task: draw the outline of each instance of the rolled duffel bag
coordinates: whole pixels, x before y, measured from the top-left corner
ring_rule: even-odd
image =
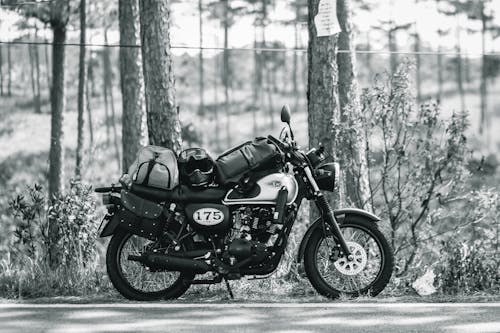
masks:
[[[251,171],[266,167],[271,168],[280,163],[281,155],[275,145],[271,143],[265,138],[260,137],[250,141],[249,141],[226,152],[219,156],[216,161],[218,181],[222,184],[233,183],[239,182],[242,177]]]
[[[136,159],[129,169],[128,172],[134,183],[138,184],[167,190],[171,190],[179,184],[179,174],[177,162],[177,157],[174,151],[167,148],[149,145],[142,148],[138,153]]]

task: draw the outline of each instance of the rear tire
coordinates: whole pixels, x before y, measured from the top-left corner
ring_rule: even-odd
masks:
[[[363,217],[347,215],[340,227],[347,243],[351,244],[359,253],[359,266],[354,260],[354,264],[340,257],[332,257],[331,250],[335,243],[332,237],[325,238],[323,228],[317,228],[312,234],[305,247],[304,258],[304,267],[306,274],[312,285],[321,295],[334,299],[344,295],[351,297],[357,297],[361,295],[377,296],[388,283],[392,274],[394,262],[392,251],[387,241],[375,223]],[[359,235],[366,236],[366,242],[358,241]]]
[[[191,285],[184,280],[194,280],[194,274],[188,274],[180,272],[177,273],[178,277],[173,276],[173,278],[165,284],[163,288],[156,290],[143,290],[134,286],[124,272],[123,265],[125,264],[122,252],[128,241],[133,237],[139,237],[123,231],[119,231],[112,236],[108,246],[106,256],[106,263],[108,275],[114,287],[127,299],[139,301],[151,301],[163,299],[174,299],[179,297],[185,293]],[[131,262],[127,260],[126,264],[131,265],[137,265],[136,269],[141,269],[141,273],[146,277],[151,277],[155,274],[154,278],[158,278],[158,274],[168,274],[163,272],[154,272],[142,271],[142,264],[138,262]],[[147,240],[140,238],[141,242]],[[175,272],[168,272],[169,274]]]

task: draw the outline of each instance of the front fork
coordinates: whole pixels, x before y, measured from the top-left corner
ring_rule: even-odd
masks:
[[[332,231],[333,235],[337,239],[340,246],[343,252],[349,260],[353,260],[353,257],[345,240],[342,234],[338,223],[336,219],[332,208],[319,188],[316,182],[308,165],[304,169],[307,178],[309,182],[313,187],[314,193],[315,202],[323,218],[323,221],[325,221]]]

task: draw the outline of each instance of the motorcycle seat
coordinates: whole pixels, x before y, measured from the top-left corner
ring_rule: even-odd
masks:
[[[198,190],[193,189],[185,185],[180,185],[171,190],[166,190],[142,185],[136,184],[132,184],[131,188],[131,192],[145,199],[157,202],[173,202],[206,203],[219,203],[224,197],[227,191],[220,188],[209,188]]]

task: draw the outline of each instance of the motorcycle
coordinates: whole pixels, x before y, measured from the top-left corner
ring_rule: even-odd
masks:
[[[304,271],[312,286],[322,295],[332,299],[344,295],[351,297],[379,294],[389,282],[393,268],[393,253],[386,239],[377,226],[380,218],[369,212],[354,208],[333,209],[323,191],[333,192],[339,176],[338,163],[327,162],[323,148],[312,149],[306,153],[297,146],[290,123],[290,109],[284,105],[280,118],[285,125],[278,139],[272,136],[260,139],[252,152],[252,144],[240,146],[218,157],[215,162],[215,173],[234,172],[238,167],[238,161],[249,162],[247,168],[227,177],[216,176],[211,183],[197,188],[182,182],[171,189],[159,189],[137,181],[94,189],[103,195],[103,202],[109,210],[101,223],[100,237],[112,236],[107,249],[106,258],[107,272],[114,287],[126,298],[141,301],[179,298],[192,284],[216,284],[224,281],[232,298],[232,294],[228,281],[243,278],[266,278],[275,271],[282,258],[301,203],[304,199],[313,200],[321,216],[310,225],[299,246],[297,260],[303,263]],[[257,151],[261,146],[274,154],[264,162],[251,165],[248,153]],[[236,162],[232,162],[236,153],[241,158]]]

